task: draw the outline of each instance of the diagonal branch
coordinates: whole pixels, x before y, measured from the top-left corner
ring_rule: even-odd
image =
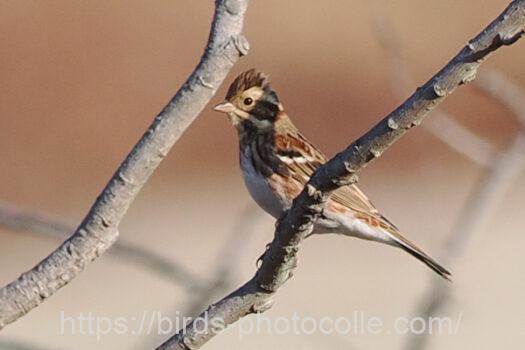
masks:
[[[492,165],[483,175],[471,193],[468,200],[459,216],[459,219],[451,233],[443,244],[441,260],[445,263],[450,263],[460,258],[473,235],[481,231],[503,197],[525,167],[525,134],[519,130],[511,145],[497,156]],[[444,308],[452,297],[453,290],[444,287],[442,283],[439,283],[434,279],[416,309],[417,316],[427,320]],[[408,339],[405,345],[406,350],[418,350],[425,349],[431,336],[423,333],[419,334],[412,334]]]
[[[454,150],[478,164],[484,167],[489,167],[497,152],[494,146],[462,125],[451,115],[441,110],[437,109],[433,111],[434,117],[422,125],[428,132]],[[401,44],[394,30],[383,21],[378,27],[378,40],[384,50],[388,61],[387,68],[391,78],[392,91],[400,97],[404,96],[405,91],[410,91],[415,85],[405,60],[401,57]],[[483,75],[476,80],[477,83],[483,76]]]
[[[180,263],[164,257],[141,246],[123,241],[115,243],[109,252],[110,256],[116,257],[131,264],[138,265],[153,272],[166,280],[178,285],[189,291],[206,289],[203,282],[200,278],[196,276]],[[32,212],[18,208],[10,204],[0,201],[0,225],[14,231],[26,231],[43,235],[59,239],[63,239],[71,234],[75,228],[67,223],[43,214]]]
[[[255,233],[255,222],[260,215],[261,211],[254,203],[250,203],[243,211],[239,218],[234,225],[232,232],[219,251],[215,260],[217,261],[214,271],[209,275],[213,277],[207,288],[202,288],[199,293],[195,293],[193,300],[188,305],[184,314],[191,317],[198,315],[211,301],[219,295],[222,295],[233,287],[235,267],[239,262],[240,256],[249,240]]]
[[[473,189],[458,218],[451,233],[443,244],[441,260],[447,263],[458,260],[463,254],[469,242],[475,234],[481,232],[503,198],[525,167],[525,94],[523,90],[497,71],[488,71],[481,75],[478,84],[479,88],[488,92],[512,111],[521,122],[521,128],[516,133],[510,146],[499,153]],[[435,283],[435,279],[417,307],[417,315],[427,319],[445,307],[452,297],[452,290],[443,288],[443,285]],[[405,347],[408,350],[424,349],[429,343],[429,334],[413,334],[408,340]]]
[[[525,93],[524,89],[516,84],[500,72],[495,70],[486,70],[479,78],[476,82],[480,89],[490,94],[494,98],[498,100],[509,109],[516,116],[525,131]]]
[[[274,238],[264,256],[262,263],[255,276],[244,285],[204,311],[200,316],[208,320],[203,329],[195,322],[188,324],[174,336],[159,347],[159,349],[196,349],[200,347],[228,325],[251,313],[264,311],[272,305],[270,299],[291,276],[297,264],[297,255],[301,241],[312,231],[314,222],[322,212],[325,201],[331,192],[343,185],[357,182],[356,173],[370,162],[381,155],[384,151],[414,126],[419,125],[426,115],[458,87],[473,80],[479,66],[489,54],[504,45],[511,44],[520,39],[525,27],[525,0],[514,0],[502,13],[465,47],[439,72],[420,88],[400,106],[364,135],[317,170],[301,194],[294,200],[292,208],[279,219]]]
[[[115,173],[95,202],[75,233],[40,263],[11,283],[0,290],[0,329],[19,318],[38,305],[82,272],[87,263],[94,260],[108,249],[118,238],[118,227],[126,212],[138,193],[173,145],[210,100],[238,58],[247,53],[249,46],[247,41],[241,34],[244,16],[248,5],[248,0],[216,0],[214,17],[207,46],[199,64],[188,79],[172,99],[156,118]]]
[[[25,341],[18,340],[12,339],[14,340],[8,340],[4,339],[0,341],[0,349],[5,350],[49,350],[50,348],[36,344]]]
[[[425,125],[427,131],[451,148],[483,167],[490,167],[497,152],[494,146],[488,141],[479,136],[459,123],[453,116],[446,112],[441,110],[436,110],[435,117],[429,120]]]
[[[524,153],[525,149],[525,92],[499,72],[490,69],[483,72],[475,82],[476,87],[497,99],[512,111],[522,124],[522,129],[517,132],[511,144],[504,150],[498,151],[489,143],[460,125],[452,116],[442,112],[438,119],[431,119],[434,123],[438,121],[450,129],[445,133],[441,133],[437,124],[426,123],[427,129],[446,144],[486,168],[480,179],[471,191],[468,199],[464,205],[451,232],[442,246],[440,259],[446,266],[454,263],[463,255],[468,243],[474,235],[480,232],[487,223],[496,207],[524,167],[525,159]],[[453,290],[436,279],[433,279],[427,291],[418,304],[416,314],[423,319],[428,319],[444,308],[453,296]],[[407,66],[400,56],[399,51],[399,45],[390,45],[385,38],[393,38],[392,31],[382,30],[380,38],[390,60],[391,75],[396,88],[401,84],[408,85],[410,81],[410,75]],[[405,345],[406,350],[418,350],[423,349],[429,345],[429,334],[412,334],[408,339]]]
[[[493,211],[516,178],[523,169],[525,160],[523,153],[525,149],[525,94],[523,90],[499,72],[490,69],[483,72],[475,82],[476,86],[501,102],[513,112],[523,125],[522,130],[517,132],[511,145],[504,150],[498,151],[489,143],[462,126],[451,116],[443,112],[437,111],[440,115],[424,125],[430,132],[449,146],[486,168],[481,178],[473,189],[458,218],[450,234],[442,246],[442,253],[440,259],[444,264],[449,265],[457,261],[463,254],[468,243],[476,233],[480,232],[490,218]],[[428,290],[417,305],[416,314],[425,320],[436,314],[447,305],[453,295],[451,288],[442,284],[439,280],[433,279]],[[385,38],[395,39],[391,30],[388,31],[381,27],[380,39],[388,54],[391,74],[396,92],[399,85],[410,85],[410,74],[406,65],[400,56],[399,44],[394,46]],[[412,334],[404,345],[407,350],[423,349],[429,345],[429,334]],[[447,128],[447,132],[440,132],[439,124]]]

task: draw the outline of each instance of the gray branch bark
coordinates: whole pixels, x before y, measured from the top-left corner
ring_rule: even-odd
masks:
[[[196,290],[205,290],[205,283],[191,272],[182,264],[176,261],[164,257],[143,247],[129,242],[119,241],[112,246],[109,255],[113,257],[118,258],[127,263],[133,264],[149,270],[160,277],[192,292]],[[72,225],[46,215],[21,209],[7,203],[0,201],[0,225],[8,229],[15,231],[25,231],[40,234],[62,240],[70,235],[76,229]]]
[[[118,239],[118,226],[137,194],[176,141],[207,104],[238,58],[247,53],[249,46],[247,41],[241,34],[244,16],[248,5],[248,0],[216,0],[214,17],[208,43],[200,62],[192,74],[172,99],[156,118],[115,173],[73,235],[40,263],[0,290],[0,329],[19,318],[41,303],[83,271],[87,263],[92,261],[102,254]]]
[[[448,264],[460,258],[472,236],[481,231],[502,198],[519,174],[523,171],[525,163],[525,134],[520,130],[509,148],[502,152],[493,163],[493,167],[486,171],[482,178],[474,189],[463,210],[460,214],[460,218],[443,246],[441,260]],[[448,303],[452,297],[452,290],[434,280],[421,300],[415,314],[425,319],[439,313]],[[429,334],[412,334],[404,348],[408,350],[420,350],[426,348],[430,339]]]
[[[478,84],[480,88],[488,92],[511,110],[522,123],[521,129],[517,131],[510,145],[493,158],[490,166],[482,176],[468,198],[451,233],[443,244],[441,257],[441,261],[449,264],[461,258],[469,242],[474,235],[481,232],[503,198],[525,167],[525,92],[519,87],[496,71],[489,71],[481,75]],[[434,280],[427,292],[418,305],[416,314],[426,319],[442,310],[448,303],[452,297],[453,290],[444,288]],[[408,340],[405,347],[408,350],[420,350],[426,348],[430,339],[428,334],[414,334]]]
[[[490,167],[497,152],[494,146],[462,125],[451,115],[441,110],[437,109],[433,112],[434,117],[423,124],[424,129],[449,147],[478,164],[484,167]],[[378,28],[378,40],[385,51],[385,55],[388,60],[388,68],[391,79],[392,91],[400,97],[403,97],[406,91],[410,91],[415,84],[407,65],[401,54],[401,47],[400,38],[388,24],[381,22]]]
[[[19,340],[13,339],[15,340],[10,340],[2,339],[4,340],[0,340],[0,349],[3,350],[51,350],[51,349],[47,347],[41,346],[37,344],[26,341]],[[56,347],[55,350],[57,350]]]
[[[241,254],[248,242],[255,232],[254,223],[261,215],[261,211],[254,203],[250,203],[243,211],[241,215],[235,224],[229,238],[225,242],[217,255],[215,259],[216,263],[214,269],[210,274],[212,277],[207,287],[198,291],[188,305],[184,314],[191,317],[195,317],[208,305],[217,297],[222,295],[235,286],[234,281],[236,266],[239,262]]]
[[[429,131],[448,146],[464,155],[477,164],[485,167],[485,171],[472,190],[450,234],[442,246],[439,260],[446,265],[453,265],[464,253],[468,243],[474,235],[481,232],[494,211],[518,175],[523,171],[525,159],[525,94],[522,89],[500,73],[490,69],[482,73],[475,82],[476,86],[501,102],[513,112],[522,124],[522,129],[517,132],[510,146],[500,152],[487,141],[481,138],[459,124],[454,117],[444,112],[439,111],[435,118],[425,125]],[[426,320],[438,313],[446,306],[453,296],[453,289],[433,278],[426,292],[417,305],[416,314]],[[400,44],[392,45],[388,40],[397,41],[398,37],[393,35],[393,31],[381,27],[380,38],[390,61],[390,69],[395,93],[399,85],[411,86],[411,77],[406,64],[400,55]],[[411,334],[405,345],[406,350],[421,350],[429,346],[430,334]]]
[[[421,123],[424,117],[459,86],[473,80],[480,65],[489,54],[502,46],[512,44],[520,38],[525,28],[525,0],[514,0],[502,13],[465,47],[439,72],[420,88],[400,106],[364,135],[316,171],[305,188],[295,200],[291,209],[278,220],[274,238],[264,256],[262,263],[255,276],[238,289],[215,304],[208,307],[200,316],[209,320],[205,329],[199,329],[195,322],[187,325],[157,349],[198,349],[226,326],[251,313],[264,311],[271,306],[271,298],[277,291],[291,276],[297,264],[297,255],[301,242],[312,230],[314,222],[322,212],[325,201],[331,192],[343,185],[355,183],[357,179],[356,173],[382,153],[409,130]]]

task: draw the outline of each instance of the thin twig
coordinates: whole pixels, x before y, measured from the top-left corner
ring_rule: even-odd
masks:
[[[499,155],[490,168],[486,170],[479,182],[471,191],[470,197],[465,204],[458,220],[443,246],[440,260],[449,265],[461,257],[471,238],[483,228],[491,217],[503,197],[517,178],[522,172],[525,166],[525,133],[519,131],[510,147]],[[421,318],[426,319],[435,315],[448,303],[452,296],[452,290],[434,279],[431,283],[427,293],[422,297],[416,312]],[[410,350],[420,350],[425,348],[430,338],[427,331],[420,334],[413,334],[408,338],[405,349]]]
[[[499,153],[473,189],[461,212],[455,225],[442,248],[441,260],[449,264],[458,260],[463,255],[468,243],[474,235],[482,231],[505,195],[522,172],[525,167],[525,91],[502,74],[494,70],[489,70],[481,74],[477,83],[478,88],[487,92],[511,110],[523,126],[517,131],[510,146]],[[444,288],[433,281],[427,292],[420,302],[416,310],[417,314],[424,318],[434,315],[446,306],[452,297],[452,290]],[[414,334],[408,339],[405,349],[410,350],[422,350],[430,343],[428,334]]]
[[[215,262],[213,271],[209,273],[209,278],[201,282],[202,287],[191,292],[189,300],[181,312],[180,305],[174,310],[170,314],[176,317],[194,317],[199,313],[216,298],[223,295],[234,287],[235,279],[235,274],[238,270],[241,254],[245,252],[245,248],[249,241],[257,231],[257,221],[262,215],[262,210],[251,201],[244,209],[235,221],[231,232],[228,238],[224,240],[223,244],[213,261]],[[151,339],[146,341],[151,343]]]
[[[193,292],[204,288],[201,279],[191,272],[180,263],[164,257],[150,250],[132,243],[121,240],[115,243],[111,248],[108,255],[122,260],[127,263],[133,264],[150,270],[164,279]],[[68,237],[74,230],[74,226],[45,214],[37,213],[21,209],[11,204],[0,201],[0,226],[13,231],[20,231],[40,234],[57,239],[63,239]]]
[[[196,297],[190,303],[184,315],[193,317],[197,315],[217,297],[231,289],[233,286],[234,277],[233,275],[236,270],[236,266],[239,262],[240,256],[249,239],[255,231],[254,221],[260,216],[261,210],[252,203],[246,207],[234,226],[229,238],[225,241],[216,258],[217,263],[214,271],[210,275],[214,277],[210,282],[207,288],[202,288],[200,293],[196,293]]]
[[[474,235],[482,231],[505,194],[525,167],[525,92],[502,74],[494,70],[489,69],[480,74],[475,82],[476,87],[488,93],[508,107],[523,124],[523,128],[517,132],[511,145],[503,151],[498,151],[486,141],[472,133],[463,127],[452,117],[447,114],[442,113],[439,119],[431,119],[435,122],[444,120],[443,127],[447,127],[459,137],[451,137],[450,133],[439,133],[439,129],[431,125],[428,130],[450,147],[462,153],[476,163],[485,167],[485,171],[472,190],[450,234],[442,245],[440,259],[445,265],[452,266],[463,255],[468,243]],[[439,280],[433,279],[427,293],[422,297],[417,309],[416,314],[424,319],[428,319],[438,313],[446,305],[452,297],[452,289],[442,284]],[[398,91],[399,85],[406,85],[411,81],[408,67],[400,55],[400,45],[387,45],[384,38],[394,38],[392,29],[387,31],[382,26],[380,36],[383,47],[387,50],[390,63],[390,69],[394,87],[393,91]],[[412,334],[408,339],[405,346],[406,350],[422,350],[429,344],[429,333],[426,334]]]
[[[476,82],[477,86],[482,90],[488,93],[493,97],[498,100],[509,109],[514,114],[525,129],[525,92],[523,88],[515,83],[499,71],[492,69],[488,69],[481,74]]]
[[[31,270],[23,274],[19,278],[0,290],[0,329],[19,318],[40,304],[82,272],[86,265],[102,254],[118,239],[118,227],[126,212],[140,190],[177,140],[210,100],[238,58],[247,53],[249,46],[247,41],[241,34],[244,16],[248,5],[248,0],[216,0],[214,17],[207,46],[199,64],[188,79],[172,99],[156,118],[115,173],[73,235],[65,241],[53,252]]]
[[[493,145],[463,126],[451,115],[439,109],[435,114],[437,118],[429,119],[429,123],[424,123],[425,129],[448,146],[464,156],[465,156],[481,166],[486,167],[490,166],[497,151]]]
[[[1,340],[0,343],[0,350],[49,350],[52,348],[48,347],[40,346],[33,343],[25,342],[27,341],[15,340]],[[56,350],[55,346],[51,349]]]
[[[191,322],[158,348],[161,349],[198,349],[228,325],[251,313],[264,311],[271,306],[271,298],[277,291],[291,276],[297,264],[297,255],[301,242],[312,230],[314,222],[323,211],[324,203],[331,192],[343,185],[355,183],[357,179],[356,174],[359,170],[378,157],[390,146],[413,127],[420,124],[424,117],[460,85],[472,81],[479,66],[489,54],[504,45],[511,45],[520,38],[525,26],[525,0],[514,0],[507,9],[464,48],[439,72],[399,107],[363,136],[316,171],[302,192],[294,201],[291,209],[285,213],[278,221],[274,239],[270,245],[255,276],[238,289],[215,304],[209,306],[200,316],[208,320],[206,324]]]
[[[492,164],[474,189],[461,214],[455,228],[444,244],[443,259],[452,261],[461,256],[469,239],[474,233],[479,232],[486,226],[487,222],[509,188],[523,169],[525,160],[525,91],[502,74],[494,70],[488,70],[480,75],[480,81],[477,85],[481,89],[489,93],[512,111],[521,124],[521,129],[517,131],[510,145],[504,150],[499,152]]]
[[[441,248],[440,261],[449,266],[453,265],[463,254],[467,244],[476,233],[481,232],[502,198],[523,168],[525,159],[525,137],[523,131],[518,131],[511,146],[507,150],[498,151],[489,143],[462,126],[451,115],[441,112],[439,118],[430,120],[435,124],[426,123],[427,129],[445,144],[466,156],[476,163],[485,167],[485,171],[478,183],[471,191],[471,195],[464,205],[456,223]],[[489,93],[511,109],[525,126],[525,93],[518,87],[500,73],[496,71],[488,69],[479,76],[475,83],[476,87]],[[424,319],[428,319],[438,313],[449,301],[452,297],[452,289],[448,286],[443,285],[440,280],[433,279],[430,286],[418,305],[416,314]],[[388,54],[394,91],[398,91],[399,85],[410,85],[411,81],[408,67],[400,54],[400,45],[389,45],[385,38],[396,40],[392,30],[386,31],[382,25],[380,36],[381,41]],[[405,346],[406,350],[420,350],[425,348],[429,341],[429,334],[412,334],[408,339]],[[443,128],[444,132],[440,133],[439,125]]]
[[[525,158],[525,133],[522,131],[518,131],[511,145],[505,151],[504,149],[493,162],[493,166],[485,172],[473,190],[471,195],[459,216],[459,219],[454,228],[444,244],[442,260],[446,262],[451,262],[457,260],[462,254],[471,236],[477,232],[482,231],[491,217],[491,213],[493,213],[523,169]]]
[[[497,152],[494,146],[489,142],[474,133],[459,123],[453,116],[442,110],[437,109],[433,111],[434,117],[430,119],[422,125],[424,129],[449,147],[478,164],[484,167],[489,167]],[[399,98],[403,98],[405,93],[411,90],[416,86],[405,60],[401,54],[401,49],[402,45],[394,30],[383,21],[378,26],[378,40],[385,52],[385,56],[388,61],[387,67],[391,80],[392,90]]]

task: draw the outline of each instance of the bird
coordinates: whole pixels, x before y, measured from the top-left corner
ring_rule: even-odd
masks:
[[[240,74],[231,84],[226,94],[225,101],[215,106],[214,110],[225,114],[237,131],[239,144],[239,162],[245,184],[253,200],[265,211],[276,219],[285,211],[291,208],[293,200],[302,190],[318,167],[326,163],[327,157],[301,133],[291,120],[270,83],[269,76],[255,69],[250,69]],[[315,223],[312,234],[334,233],[386,244],[402,249],[425,264],[443,278],[450,280],[451,273],[404,236],[397,227],[382,215],[369,199],[355,184],[341,186],[329,196],[322,213]]]

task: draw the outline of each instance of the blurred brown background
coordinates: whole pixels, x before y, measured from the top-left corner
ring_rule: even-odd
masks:
[[[0,7],[0,199],[30,209],[49,213],[77,224],[128,151],[195,66],[205,44],[213,11],[213,1],[170,0],[140,1],[3,0]],[[397,33],[407,65],[420,85],[509,4],[504,0],[478,1],[357,1],[267,0],[251,2],[244,29],[252,47],[249,55],[241,60],[211,103],[220,102],[230,81],[241,71],[254,66],[270,74],[287,111],[306,135],[330,156],[344,147],[402,102],[390,88],[388,62],[377,38],[379,27],[387,26]],[[134,242],[185,263],[194,273],[205,277],[217,262],[215,255],[250,200],[237,167],[237,136],[225,118],[207,108],[180,140],[136,200],[121,226],[121,239]],[[332,236],[308,238],[301,253],[299,270],[277,297],[268,317],[298,313],[320,317],[347,315],[358,309],[388,320],[411,314],[433,275],[426,267],[400,251],[361,241]],[[455,297],[452,306],[442,311],[446,316],[464,312],[458,335],[432,337],[432,348],[511,348],[524,341],[525,305],[523,298],[525,268],[522,250],[525,240],[521,224],[525,180],[521,177],[490,219],[490,224],[471,240],[463,258],[453,266]],[[362,172],[360,185],[385,214],[431,254],[439,257],[440,243],[444,240],[482,169],[419,128],[392,147],[381,159]],[[167,313],[183,309],[187,296],[183,290],[141,269],[104,256],[45,304],[2,331],[0,339],[21,340],[55,349],[78,349],[151,348],[167,336],[112,335],[101,338],[60,333],[59,311],[74,316],[83,311],[105,316],[139,317],[145,309]],[[506,109],[472,87],[459,89],[442,107],[464,124],[499,147],[505,147],[518,124]],[[401,335],[331,336],[245,336],[240,342],[235,331],[229,331],[207,344],[207,349],[235,348],[257,349],[266,344],[272,348],[397,348],[405,341]],[[1,229],[0,282],[5,285],[56,248],[58,241],[29,233],[16,233]],[[256,260],[273,235],[273,220],[262,213],[252,229],[257,231],[244,248],[236,277],[239,284],[253,274]],[[524,42],[498,51],[485,65],[500,70],[525,88]]]

